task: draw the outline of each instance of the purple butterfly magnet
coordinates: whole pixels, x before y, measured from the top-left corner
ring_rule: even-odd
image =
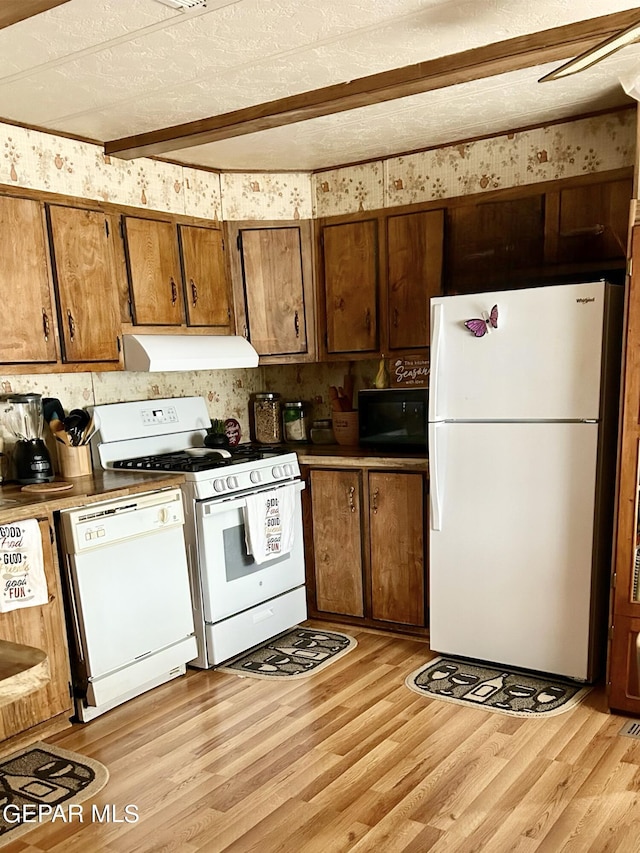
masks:
[[[497,330],[498,326],[498,306],[494,305],[488,316],[485,314],[484,318],[474,318],[464,322],[465,327],[476,337],[481,337],[488,333],[492,328]]]

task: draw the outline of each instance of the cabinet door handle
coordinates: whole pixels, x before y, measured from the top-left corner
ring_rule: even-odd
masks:
[[[67,311],[67,315],[69,334],[70,340],[74,340],[75,334],[75,321],[71,312],[68,308]]]
[[[397,308],[394,308],[393,315],[393,324],[394,328],[397,328],[399,323],[399,312]]]
[[[50,328],[50,324],[48,315],[45,309],[42,309],[43,330],[43,334],[45,341],[49,341]]]
[[[355,487],[351,486],[348,491],[348,505],[351,512],[355,512],[355,504],[354,499]]]
[[[172,298],[171,296],[172,305],[175,305],[177,300],[177,287],[175,282],[173,278],[170,279]]]
[[[193,279],[190,279],[190,283],[192,295],[192,302],[193,306],[196,306],[198,300],[198,296],[197,287]]]
[[[592,226],[581,227],[570,230],[558,233],[561,238],[572,238],[588,236],[601,236],[605,231],[607,227],[599,223]]]
[[[367,308],[365,314],[365,327],[368,333],[371,329],[371,313],[369,308]]]
[[[373,493],[372,498],[372,509],[374,514],[377,514],[378,508],[378,503],[379,489],[376,488]]]
[[[299,315],[298,311],[295,311],[294,318],[294,325],[296,338],[299,338],[300,334],[300,328]]]

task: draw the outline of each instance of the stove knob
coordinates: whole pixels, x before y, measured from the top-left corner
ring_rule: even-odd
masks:
[[[252,470],[250,473],[250,481],[255,484],[259,484],[261,481],[261,475],[259,470]]]
[[[294,469],[293,465],[289,463],[288,463],[284,465],[284,471],[286,476],[293,476],[295,472]]]
[[[236,477],[234,476],[229,476],[226,480],[227,485],[229,489],[233,489],[238,487],[238,481]]]
[[[272,472],[273,477],[277,479],[277,478],[281,478],[283,475],[282,467],[278,465],[273,467]]]
[[[226,482],[222,479],[216,479],[213,483],[213,487],[215,492],[221,492],[225,491],[226,487]]]

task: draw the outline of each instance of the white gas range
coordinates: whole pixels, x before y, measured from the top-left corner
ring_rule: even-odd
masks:
[[[305,568],[300,494],[303,488],[296,453],[277,447],[242,445],[228,449],[208,448],[203,445],[210,419],[203,397],[187,397],[100,405],[92,410],[98,427],[91,442],[94,466],[125,471],[173,471],[185,475],[182,491],[185,516],[185,534],[198,653],[190,665],[203,668],[213,667],[288,629],[306,619]],[[286,546],[267,555],[248,552],[245,522],[255,510],[256,496],[267,505],[288,507],[289,516],[283,519],[290,533]]]

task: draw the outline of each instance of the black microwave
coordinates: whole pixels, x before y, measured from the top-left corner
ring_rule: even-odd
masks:
[[[427,453],[427,432],[428,388],[394,388],[392,389],[366,389],[358,392],[359,427],[359,444],[364,447],[402,451],[417,451]]]

